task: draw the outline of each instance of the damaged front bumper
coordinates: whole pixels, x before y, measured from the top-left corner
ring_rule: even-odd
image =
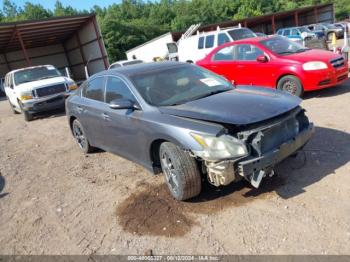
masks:
[[[252,183],[252,186],[259,187],[261,180],[265,175],[269,175],[272,170],[273,166],[280,162],[300,149],[308,142],[314,132],[314,125],[310,122],[309,126],[292,139],[282,144],[276,149],[272,151],[268,152],[261,156],[253,158],[246,159],[237,163],[238,171],[238,175],[242,176]]]
[[[258,188],[263,177],[268,176],[272,176],[274,173],[273,169],[275,165],[302,148],[308,141],[314,132],[314,125],[310,123],[301,108],[297,108],[286,116],[283,116],[275,120],[270,121],[264,125],[261,125],[238,132],[237,135],[249,148],[249,154],[244,156],[223,160],[202,159],[204,164],[204,173],[206,173],[210,183],[216,186],[227,185],[242,178],[248,180],[254,187]]]

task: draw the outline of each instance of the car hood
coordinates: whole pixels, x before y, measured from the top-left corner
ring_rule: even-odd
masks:
[[[291,60],[295,60],[300,62],[319,61],[329,63],[329,61],[333,59],[340,58],[341,56],[330,51],[316,49],[312,49],[304,52],[282,56],[285,58]]]
[[[241,86],[232,90],[189,102],[180,105],[161,107],[159,109],[162,113],[176,116],[221,123],[225,123],[237,125],[243,125],[250,124],[266,120],[284,113],[293,109],[301,103],[301,99],[295,96],[283,92],[265,88],[260,88]]]
[[[66,77],[60,76],[58,77],[57,77],[45,79],[29,82],[23,83],[16,86],[17,89],[23,92],[26,91],[31,91],[36,89],[39,88],[56,84],[59,84],[64,83],[68,81],[73,81]]]

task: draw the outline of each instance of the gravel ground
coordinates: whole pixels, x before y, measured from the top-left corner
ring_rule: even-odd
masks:
[[[6,100],[0,101],[0,254],[148,254],[151,249],[154,255],[163,254],[350,254],[350,162],[350,81],[339,87],[307,94],[303,102],[309,116],[316,126],[316,134],[296,159],[288,159],[275,168],[278,175],[266,181],[259,190],[252,189],[247,183],[239,183],[217,191],[207,186],[199,198],[186,202],[178,202],[170,198],[164,186],[162,176],[152,176],[140,166],[106,152],[99,152],[86,156],[81,153],[71,137],[65,116],[61,113],[47,115],[27,124],[21,115],[13,115]]]

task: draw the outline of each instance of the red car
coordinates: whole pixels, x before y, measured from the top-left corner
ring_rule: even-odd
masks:
[[[330,51],[311,49],[306,48],[299,44],[279,36],[271,37],[260,37],[241,40],[224,44],[216,48],[203,59],[198,61],[197,64],[225,77],[237,85],[251,85],[274,88],[286,91],[301,97],[304,91],[310,91],[334,86],[345,81],[348,77],[348,64],[343,57]]]

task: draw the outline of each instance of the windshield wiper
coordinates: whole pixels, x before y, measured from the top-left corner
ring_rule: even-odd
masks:
[[[212,91],[208,93],[204,94],[194,97],[187,101],[191,101],[200,99],[214,95],[220,93],[225,92],[230,90],[232,89],[223,89],[225,90],[220,90]]]
[[[279,55],[284,54],[293,54],[296,52],[288,51],[284,51],[282,52],[278,52],[278,54],[281,54]]]
[[[303,48],[301,49],[300,49],[296,51],[295,52],[295,53],[299,53],[304,52],[311,49],[307,48]]]
[[[56,77],[58,76],[45,76],[40,78],[36,79],[38,80],[40,80],[47,79]]]

